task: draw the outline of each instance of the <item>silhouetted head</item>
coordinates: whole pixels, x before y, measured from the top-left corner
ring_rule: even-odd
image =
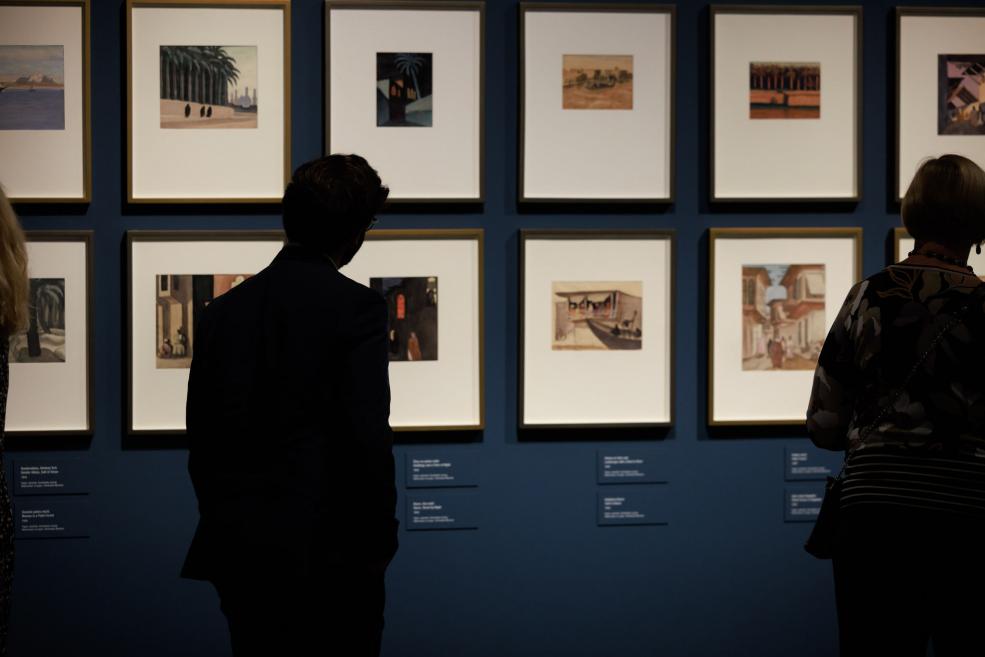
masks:
[[[390,192],[377,173],[364,158],[357,155],[330,155],[303,164],[295,171],[283,197],[283,224],[288,241],[332,256],[338,266],[348,263],[361,246],[366,232],[375,222],[375,216],[382,208]]]
[[[902,201],[901,212],[903,223],[909,233],[918,243],[934,242],[959,249],[968,248],[985,240],[985,171],[969,159],[959,155],[948,154],[924,162],[917,171]]]

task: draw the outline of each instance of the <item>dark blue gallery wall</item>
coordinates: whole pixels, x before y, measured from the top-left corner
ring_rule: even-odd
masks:
[[[708,204],[708,5],[688,2],[678,5],[677,202],[664,213],[632,214],[609,209],[573,214],[518,212],[516,199],[517,65],[517,4],[511,0],[490,0],[486,17],[487,203],[479,213],[387,214],[380,227],[482,226],[486,231],[486,376],[487,428],[479,441],[455,447],[476,451],[480,464],[481,528],[455,532],[401,532],[402,548],[391,568],[384,654],[389,657],[464,656],[667,657],[737,655],[822,657],[835,654],[835,616],[828,564],[813,561],[800,550],[808,526],[783,523],[783,451],[806,441],[798,430],[709,431],[706,425],[707,229],[714,226],[863,226],[865,274],[885,265],[887,233],[897,222],[891,196],[892,2],[866,1],[864,19],[863,200],[848,207],[711,208]],[[126,229],[271,228],[279,225],[274,212],[189,213],[179,205],[154,212],[123,209],[125,16],[120,0],[92,0],[92,103],[94,150],[94,195],[90,207],[74,212],[24,209],[24,226],[33,229],[95,229],[95,434],[91,442],[56,447],[91,463],[93,517],[91,539],[19,542],[11,639],[13,657],[98,655],[102,657],[214,656],[228,654],[225,628],[211,587],[176,577],[197,516],[182,448],[156,441],[149,447],[123,437],[122,245]],[[601,445],[625,444],[621,432],[552,434],[552,440],[519,439],[516,427],[518,229],[523,228],[675,228],[678,241],[675,427],[646,437],[669,464],[670,525],[645,527],[596,527],[595,452]],[[294,165],[321,154],[323,139],[323,8],[320,0],[294,0],[292,27],[292,149]],[[428,452],[428,444],[398,446],[398,458]],[[10,457],[51,453],[23,446]]]

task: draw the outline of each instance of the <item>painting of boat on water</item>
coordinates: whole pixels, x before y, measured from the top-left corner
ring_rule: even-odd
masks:
[[[750,119],[819,119],[821,111],[821,67],[819,62],[751,62],[749,74],[750,96]]]
[[[642,281],[624,282],[552,282],[553,350],[638,350],[642,348]]]
[[[232,129],[258,128],[258,112],[257,46],[160,46],[160,128],[165,129]]]
[[[65,130],[64,69],[64,45],[0,45],[0,130]]]
[[[825,311],[826,289],[824,264],[799,264],[756,264],[742,266],[742,370],[748,371],[814,370],[828,329]]]
[[[562,110],[631,110],[633,106],[633,55],[591,55],[563,54],[562,75],[563,91]]]

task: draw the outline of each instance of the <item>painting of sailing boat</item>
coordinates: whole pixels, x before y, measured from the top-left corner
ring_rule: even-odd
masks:
[[[160,127],[164,129],[187,128],[258,128],[257,46],[160,46]]]
[[[9,347],[10,363],[62,363],[66,361],[65,278],[30,278],[29,315],[28,331],[11,336]]]
[[[0,130],[65,130],[64,69],[64,45],[0,45]]]
[[[624,282],[552,282],[553,350],[638,350],[642,348],[642,281]]]
[[[377,53],[377,90],[376,95],[377,127],[432,127],[432,53]]]

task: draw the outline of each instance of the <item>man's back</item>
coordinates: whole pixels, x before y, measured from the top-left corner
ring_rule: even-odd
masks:
[[[201,520],[182,574],[188,577],[214,580],[252,571],[257,565],[288,577],[303,577],[335,565],[386,562],[396,549],[395,492],[390,430],[388,425],[389,391],[387,382],[386,307],[381,296],[341,275],[327,257],[302,247],[288,245],[268,268],[211,303],[195,333],[195,353],[189,384],[187,422],[190,451],[189,468],[198,498]]]

